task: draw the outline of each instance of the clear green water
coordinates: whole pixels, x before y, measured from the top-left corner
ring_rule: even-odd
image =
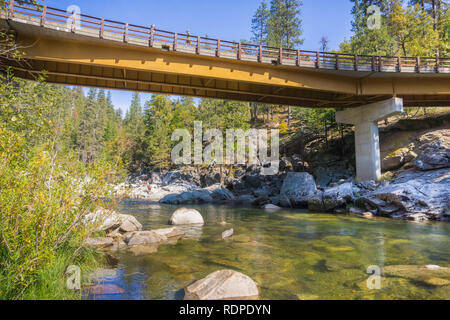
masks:
[[[138,255],[128,252],[114,253],[119,259],[119,264],[104,281],[108,284],[116,284],[125,290],[122,294],[99,296],[95,299],[182,299],[184,287],[212,272],[223,269],[232,269],[242,272],[255,280],[260,286],[263,299],[450,299],[450,287],[434,287],[402,278],[382,278],[382,290],[369,290],[365,284],[369,276],[366,271],[371,264],[381,266],[411,264],[448,266],[450,262],[450,223],[433,223],[423,224],[385,219],[370,220],[346,215],[308,214],[301,211],[282,210],[275,213],[249,208],[210,205],[193,207],[201,212],[207,224],[195,232],[198,239],[183,239],[174,244],[159,245],[158,252]],[[134,202],[122,205],[121,212],[134,215],[143,225],[145,230],[166,227],[171,213],[178,208],[173,206],[147,205]],[[235,235],[232,240],[221,241],[221,232],[234,227]],[[230,223],[225,226],[221,222]]]

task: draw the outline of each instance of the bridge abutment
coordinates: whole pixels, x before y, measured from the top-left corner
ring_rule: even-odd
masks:
[[[389,117],[403,113],[403,99],[399,98],[393,98],[388,100],[378,102],[359,107],[337,112],[336,117],[336,122],[347,124],[351,124],[355,126],[355,141],[356,161],[357,181],[377,180],[381,178],[381,166],[378,121],[383,120]]]

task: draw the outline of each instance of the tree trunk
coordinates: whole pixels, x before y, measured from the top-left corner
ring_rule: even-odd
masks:
[[[292,127],[291,126],[291,108],[289,105],[288,110],[288,128]]]

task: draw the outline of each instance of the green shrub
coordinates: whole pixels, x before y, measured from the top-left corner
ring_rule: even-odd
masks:
[[[16,79],[9,74],[0,78],[0,299],[21,299],[30,295],[34,298],[39,298],[37,288],[45,288],[45,280],[57,281],[48,277],[56,277],[55,270],[64,270],[62,261],[73,263],[85,261],[80,254],[86,251],[81,246],[89,231],[84,228],[82,221],[85,214],[101,206],[112,205],[101,200],[109,197],[107,180],[114,168],[106,162],[97,162],[87,165],[79,161],[74,153],[58,148],[59,135],[58,128],[54,128],[54,119],[51,113],[54,105],[54,96],[52,87],[42,82],[28,82]],[[65,275],[61,273],[57,275],[59,282]]]

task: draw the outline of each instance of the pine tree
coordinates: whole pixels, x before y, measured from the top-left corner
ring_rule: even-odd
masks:
[[[127,151],[124,156],[131,170],[135,170],[135,166],[141,168],[143,164],[144,158],[144,145],[145,131],[146,129],[144,119],[144,113],[142,109],[140,98],[140,94],[136,92],[133,95],[131,104],[129,109],[126,114],[123,122],[127,140]]]
[[[268,33],[268,42],[270,46],[292,48],[294,48],[302,44],[304,40],[301,38],[302,32],[302,21],[300,17],[302,2],[299,0],[271,0],[270,15]]]
[[[151,101],[147,102],[144,110],[145,116],[145,157],[150,165],[157,166],[161,168],[168,168],[171,164],[171,149],[173,144],[171,140],[171,135],[174,128],[172,125],[173,117],[173,109],[172,102],[164,96],[158,95],[153,95]]]
[[[267,5],[266,1],[263,1],[255,13],[252,20],[252,36],[251,40],[255,43],[262,45],[267,45],[267,39],[269,27],[270,12]]]
[[[131,104],[129,109],[125,117],[124,122],[125,127],[130,136],[134,141],[138,141],[145,131],[143,117],[143,112],[140,99],[140,94],[136,92],[133,95]]]
[[[95,142],[95,117],[96,111],[95,107],[96,101],[96,89],[89,89],[87,100],[84,107],[82,111],[79,132],[80,156],[81,160],[85,163],[91,162],[93,158],[94,154],[93,146]]]

